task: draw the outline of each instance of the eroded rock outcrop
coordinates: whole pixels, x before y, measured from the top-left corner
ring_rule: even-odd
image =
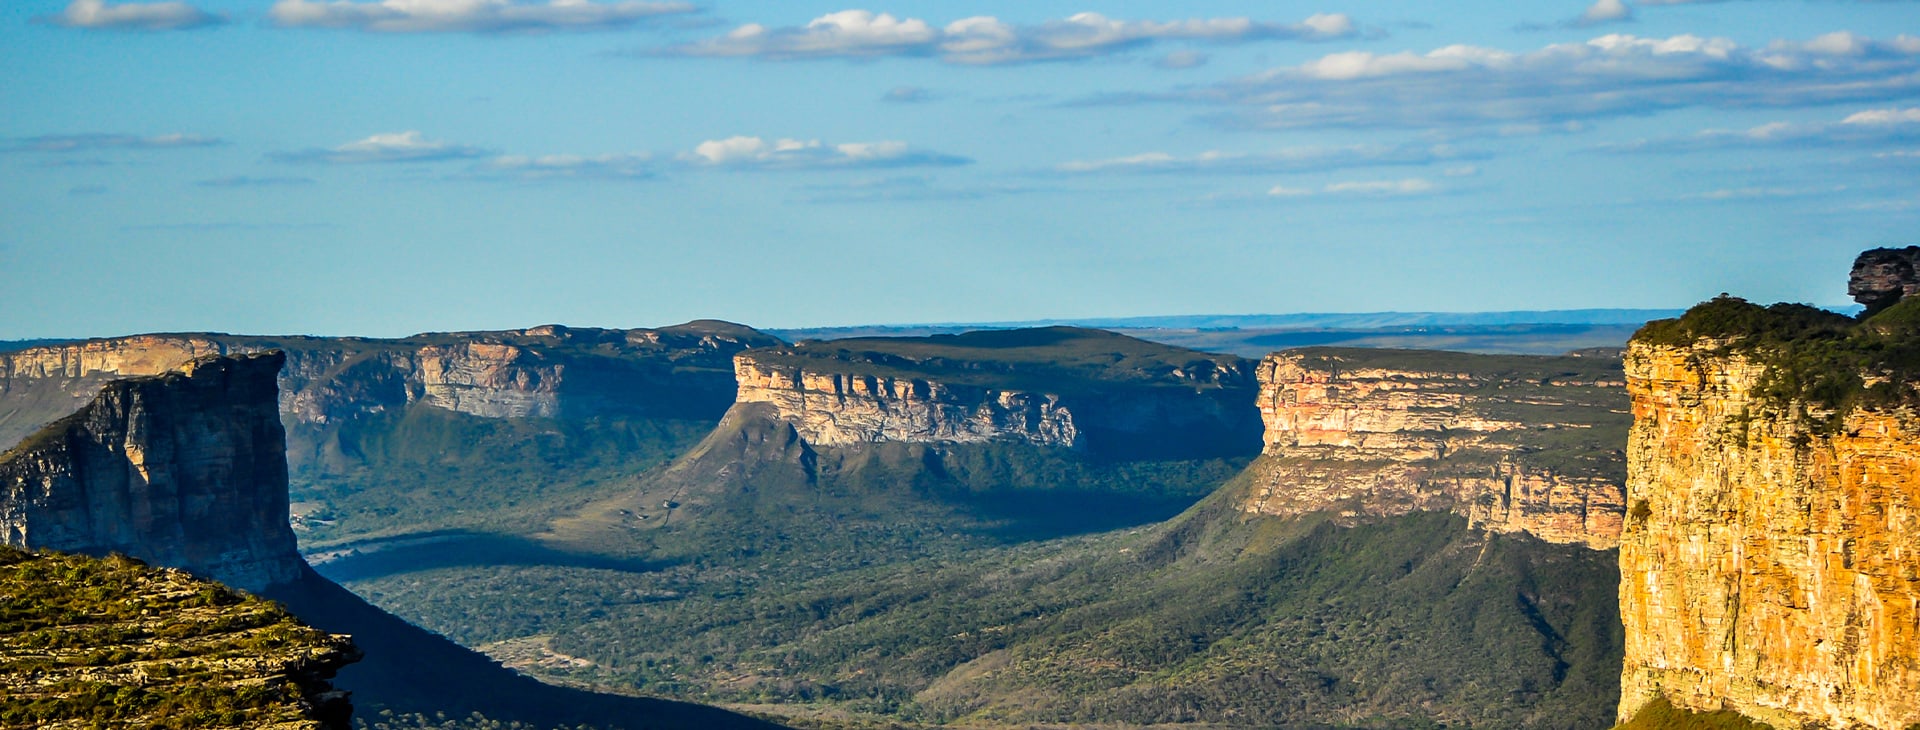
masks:
[[[1251,453],[1259,426],[1250,403],[1255,385],[1247,363],[1237,358],[1186,351],[1101,331],[1059,327],[916,338],[839,340],[746,351],[734,357],[739,405],[764,405],[775,418],[790,423],[809,446],[828,447],[870,443],[924,443],[969,444],[1001,441],[1079,450],[1120,459],[1190,458]]]
[[[1243,510],[1283,516],[1326,511],[1347,522],[1419,511],[1451,511],[1467,517],[1476,527],[1501,532],[1526,532],[1549,541],[1607,548],[1615,545],[1626,509],[1617,441],[1624,442],[1622,377],[1606,359],[1499,357],[1446,353],[1314,349],[1271,354],[1259,365],[1259,409],[1265,424],[1263,455],[1248,469],[1254,485]]]
[[[277,353],[196,359],[162,375],[112,381],[87,406],[35,433],[0,458],[0,539],[8,546],[101,554],[118,551],[253,591],[292,581],[305,569],[289,525],[285,439],[277,408],[276,378],[285,356]]]
[[[1893,305],[1903,298],[1920,292],[1920,245],[1903,248],[1887,248],[1871,250],[1863,253],[1857,258],[1850,276],[1848,294],[1866,308],[1866,314],[1871,315]]]
[[[1730,348],[1727,338],[1655,343],[1643,333],[1627,354],[1627,369],[1635,419],[1629,449],[1629,518],[1621,548],[1621,608],[1627,634],[1619,716],[1625,720],[1659,696],[1693,711],[1731,710],[1779,727],[1864,727],[1898,730],[1920,722],[1920,421],[1908,410],[1853,409],[1840,413],[1837,428],[1823,427],[1831,413],[1808,401],[1781,402],[1767,394],[1770,352]]]
[[[759,362],[749,355],[736,356],[737,403],[764,403],[772,408],[776,417],[791,423],[808,443],[817,446],[842,446],[861,443],[892,442],[979,443],[998,440],[1020,441],[1036,445],[1073,448],[1082,442],[1072,414],[1056,395],[995,390],[976,386],[954,386],[922,379],[816,372]]]

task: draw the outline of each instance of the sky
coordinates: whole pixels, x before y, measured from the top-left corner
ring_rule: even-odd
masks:
[[[1559,2],[1079,2],[867,3],[629,0],[13,0],[0,9],[0,339],[188,331],[382,336],[547,324],[640,328],[709,317],[768,327],[1191,314],[1682,307],[1726,291],[1753,300],[1843,305],[1849,262],[1867,247],[1920,244],[1920,2],[1901,0],[1611,0]]]

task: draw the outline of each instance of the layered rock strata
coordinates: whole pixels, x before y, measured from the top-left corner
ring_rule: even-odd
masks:
[[[159,376],[112,381],[84,408],[34,434],[0,458],[0,539],[8,546],[99,554],[121,552],[254,591],[298,579],[304,567],[289,523],[284,431],[277,411],[276,378],[285,360],[278,352],[245,356],[201,358]]]
[[[1259,364],[1259,410],[1265,425],[1263,454],[1248,471],[1254,486],[1242,508],[1248,512],[1287,516],[1324,511],[1348,522],[1420,511],[1452,511],[1468,518],[1475,527],[1500,532],[1525,532],[1552,542],[1582,544],[1602,550],[1616,544],[1626,509],[1616,440],[1624,442],[1623,381],[1603,359],[1489,357],[1458,354],[1315,349],[1272,354]]]
[[[1899,730],[1920,722],[1920,422],[1910,413],[1854,410],[1831,432],[1792,415],[1807,405],[1762,402],[1767,365],[1709,338],[1686,346],[1635,341],[1626,359],[1635,420],[1628,453],[1630,510],[1621,548],[1621,607],[1626,634],[1620,717],[1624,720],[1661,695],[1677,707],[1701,711],[1729,709],[1778,727],[1864,727]]]
[[[1251,406],[1253,380],[1245,361],[1167,347],[1095,330],[1040,328],[940,337],[830,341],[745,351],[735,357],[736,406],[760,406],[775,419],[789,423],[809,446],[832,447],[871,443],[971,444],[1005,442],[1075,450],[1118,459],[1179,459],[1246,454],[1257,449],[1258,420]],[[1004,339],[1020,346],[994,346]]]
[[[553,325],[513,331],[421,335],[397,340],[213,335],[147,335],[36,348],[0,355],[0,445],[9,445],[38,427],[79,407],[104,383],[115,378],[159,374],[197,357],[282,350],[289,360],[280,378],[280,405],[296,442],[353,419],[401,410],[414,403],[485,418],[625,416],[717,419],[733,399],[730,357],[747,347],[775,345],[780,341],[745,327],[718,322],[695,322],[668,328],[627,330],[577,329]]]
[[[767,404],[777,418],[792,423],[806,442],[819,447],[879,442],[923,442],[976,443],[1007,439],[1042,446],[1074,448],[1083,442],[1072,413],[1057,395],[1003,391],[974,386],[957,386],[921,379],[835,373],[820,373],[762,363],[744,355],[736,357],[737,404]]]

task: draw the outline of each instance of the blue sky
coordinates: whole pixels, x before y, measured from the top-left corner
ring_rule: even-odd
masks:
[[[1024,2],[1020,3],[618,2],[611,0],[194,0],[158,3],[25,0],[0,7],[0,338],[106,335],[167,330],[384,335],[556,323],[634,327],[712,316],[766,327],[1176,314],[1684,306],[1726,290],[1754,299],[1841,304],[1850,258],[1865,247],[1920,243],[1920,1],[1534,2]]]

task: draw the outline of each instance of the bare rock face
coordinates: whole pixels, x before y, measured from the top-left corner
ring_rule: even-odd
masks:
[[[8,546],[100,554],[120,552],[253,591],[298,579],[304,567],[289,526],[285,437],[278,413],[276,379],[285,357],[279,353],[197,359],[162,375],[112,381],[86,407],[30,436],[0,459],[0,537]]]
[[[1035,328],[919,338],[878,338],[806,343],[745,351],[734,358],[738,405],[765,405],[774,418],[790,423],[808,445],[823,447],[876,443],[973,444],[999,441],[1081,451],[1098,459],[1131,460],[1185,459],[1248,455],[1257,450],[1258,421],[1251,402],[1254,389],[1249,364],[1241,359],[1172,348],[1102,331],[1073,328]]]
[[[0,446],[10,445],[43,425],[82,406],[102,384],[117,378],[160,374],[198,357],[279,350],[287,353],[287,365],[280,377],[280,405],[293,442],[311,441],[332,426],[366,416],[399,411],[414,403],[485,418],[546,418],[624,415],[717,419],[733,400],[732,355],[749,347],[779,344],[778,340],[745,327],[718,322],[695,322],[666,328],[626,330],[580,329],[552,325],[512,331],[420,335],[396,340],[215,335],[145,335],[29,349],[0,355]],[[292,455],[298,468],[307,449],[295,448]]]
[[[1307,350],[1271,354],[1259,365],[1259,409],[1265,424],[1263,455],[1248,469],[1255,486],[1242,507],[1247,512],[1287,516],[1324,511],[1345,522],[1424,511],[1453,511],[1478,528],[1501,532],[1527,532],[1550,542],[1583,544],[1601,550],[1615,545],[1625,513],[1624,490],[1614,462],[1601,447],[1597,461],[1549,462],[1542,450],[1571,434],[1584,441],[1606,444],[1625,424],[1616,411],[1624,402],[1619,376],[1593,363],[1544,358],[1498,360],[1485,356],[1420,354],[1440,362],[1422,364],[1389,352]]]
[[[1891,306],[1904,297],[1920,292],[1920,245],[1897,249],[1885,248],[1866,251],[1857,258],[1850,277],[1848,294],[1867,308],[1865,314],[1871,315]]]
[[[1920,723],[1920,433],[1911,414],[1854,410],[1835,433],[1819,432],[1758,402],[1766,367],[1709,339],[1686,345],[1635,342],[1626,358],[1634,420],[1628,454],[1631,507],[1621,546],[1621,608],[1626,634],[1620,717],[1624,720],[1660,695],[1678,707],[1699,711],[1732,710],[1778,727],[1862,727],[1896,730]]]
[[[1081,445],[1081,437],[1073,416],[1057,395],[1003,391],[973,386],[953,386],[923,379],[813,372],[756,361],[749,353],[735,356],[738,404],[768,404],[778,419],[790,422],[807,444],[818,446],[842,446],[862,443],[901,442],[979,443],[998,440],[1020,441],[1036,445],[1071,448]]]

